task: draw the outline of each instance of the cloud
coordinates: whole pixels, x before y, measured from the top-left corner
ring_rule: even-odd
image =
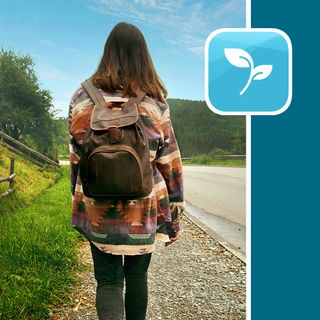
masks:
[[[204,55],[204,46],[201,46],[197,47],[193,47],[189,48],[190,51],[196,54],[200,55]]]
[[[49,39],[43,39],[45,38],[41,39],[38,40],[40,44],[54,48],[58,47],[58,44],[53,41]]]
[[[54,66],[46,63],[40,62],[40,63],[36,65],[36,70],[39,75],[41,80],[44,81],[69,81],[73,79],[70,75]]]
[[[66,90],[60,89],[62,90],[58,90],[58,92],[53,101],[53,106],[57,113],[57,117],[58,116],[66,117],[68,115],[70,99],[74,93],[76,91],[65,89]]]
[[[193,53],[199,55],[203,55],[204,44],[207,37],[213,30],[223,27],[243,27],[245,22],[245,0],[213,0],[209,1],[201,0],[194,2],[187,0],[165,0],[161,1],[157,0],[136,0],[132,1],[126,0],[86,0],[88,8],[98,13],[115,17],[125,20],[131,20],[159,31],[165,41],[188,50]]]
[[[54,109],[56,110],[58,118],[59,117],[67,117],[69,108],[69,104],[70,100],[66,99],[64,100],[54,100],[53,103]]]
[[[170,0],[159,1],[155,0],[134,0],[135,4],[140,5],[147,8],[150,8],[163,11],[171,11],[179,7],[179,3],[180,1],[177,2]]]
[[[54,50],[66,51],[73,54],[84,55],[84,51],[80,49],[70,46],[63,45],[56,42],[50,39],[42,38],[37,41],[42,45],[52,48],[56,49]]]

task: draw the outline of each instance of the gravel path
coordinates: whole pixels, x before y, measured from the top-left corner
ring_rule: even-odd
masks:
[[[246,300],[245,296],[246,286],[246,273],[245,264],[229,252],[217,242],[191,222],[188,218],[184,217],[182,223],[183,230],[180,241],[164,248],[163,243],[158,243],[156,250],[153,254],[149,271],[149,300],[147,320],[216,320],[225,319],[229,320],[246,318]],[[82,270],[79,274],[79,285],[70,298],[70,303],[61,306],[51,312],[51,320],[79,320],[97,320],[95,308],[95,280],[93,276],[93,267],[88,242],[83,242],[79,249],[79,258],[83,266]]]

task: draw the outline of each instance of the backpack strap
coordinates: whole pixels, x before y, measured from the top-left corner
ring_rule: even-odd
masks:
[[[93,83],[89,79],[82,82],[82,85],[87,92],[90,98],[91,98],[95,105],[99,105],[104,107],[107,106],[106,102],[103,97],[103,96],[97,87],[93,85]]]
[[[123,107],[119,110],[115,109],[117,108],[110,109],[102,94],[97,87],[94,86],[90,79],[88,79],[81,84],[87,92],[89,96],[95,104],[91,117],[90,124],[91,129],[96,130],[105,130],[111,127],[121,127],[129,125],[135,123],[138,119],[139,116],[137,107],[146,94],[147,93],[138,88],[136,90],[137,97],[130,97],[128,101],[122,104]]]
[[[103,97],[103,96],[97,87],[93,85],[93,83],[89,79],[82,82],[82,85],[87,92],[90,97],[96,105],[105,106],[107,106],[107,104]],[[136,90],[137,97],[130,97],[126,104],[129,106],[131,106],[135,104],[137,105],[142,101],[146,94],[147,93],[143,91],[138,87]]]
[[[130,98],[127,103],[128,107],[129,106],[136,104],[138,107],[138,104],[142,101],[146,94],[146,92],[142,91],[139,86],[136,90],[137,97],[130,97]]]

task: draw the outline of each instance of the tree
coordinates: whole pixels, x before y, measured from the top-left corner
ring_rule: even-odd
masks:
[[[178,99],[168,99],[170,110],[171,118],[179,146],[183,157],[187,157],[202,154],[209,154],[212,150],[221,149],[229,153],[238,154],[245,154],[246,121],[244,116],[223,116],[213,113],[209,109],[204,101],[197,101]]]
[[[246,154],[246,143],[245,138],[246,140],[245,133],[243,132],[238,131],[233,135],[232,140],[232,145],[231,152],[238,155],[242,155]]]
[[[29,55],[16,55],[13,51],[0,49],[0,129],[16,139],[30,144],[41,152],[48,154],[52,153],[53,135],[55,131],[55,125],[53,119],[54,113],[52,110],[52,97],[49,91],[40,88],[37,76],[34,70],[34,63],[32,59]]]
[[[58,132],[55,136],[54,138],[54,142],[58,155],[61,155],[68,156],[69,152],[69,147],[68,143],[69,139],[69,133],[68,135],[69,129],[68,131],[69,122],[68,118],[62,117],[58,117],[56,118],[55,119],[56,127]]]

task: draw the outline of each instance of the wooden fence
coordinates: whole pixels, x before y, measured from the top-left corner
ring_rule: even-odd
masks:
[[[17,140],[8,135],[2,131],[0,131],[0,144],[4,145],[6,147],[10,150],[27,158],[34,163],[41,166],[47,165],[55,167],[60,167],[59,163],[47,157],[33,149],[29,147]]]
[[[7,182],[9,182],[9,189],[4,192],[5,193],[0,194],[0,197],[4,197],[12,193],[13,192],[14,180],[16,173],[14,172],[14,168],[15,160],[16,159],[12,158],[10,160],[10,171],[9,176],[2,178],[0,178],[0,183]]]

